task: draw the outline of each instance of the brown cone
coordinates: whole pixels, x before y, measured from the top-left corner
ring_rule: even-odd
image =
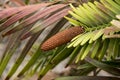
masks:
[[[53,49],[61,45],[69,42],[70,40],[71,42],[71,38],[72,39],[79,34],[84,32],[84,29],[81,27],[72,27],[70,28],[65,30],[58,33],[50,38],[41,45],[41,50],[46,51]]]

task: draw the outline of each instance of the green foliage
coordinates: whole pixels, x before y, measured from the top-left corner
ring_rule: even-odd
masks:
[[[67,58],[68,58],[68,63],[67,61],[66,67],[70,66],[75,63],[75,72],[71,73],[74,77],[66,77],[55,79],[58,80],[83,80],[95,79],[95,80],[99,78],[101,80],[105,79],[106,80],[110,79],[113,80],[119,80],[118,78],[112,77],[90,77],[86,76],[91,72],[94,71],[95,76],[96,75],[102,70],[103,70],[113,75],[120,76],[120,65],[119,67],[120,62],[119,57],[120,59],[120,50],[119,52],[120,44],[120,8],[120,0],[80,0],[76,1],[76,0],[69,1],[66,0],[62,2],[63,1],[52,0],[52,1],[48,3],[44,3],[29,5],[30,4],[30,0],[25,0],[24,2],[17,0],[12,3],[16,3],[23,6],[5,9],[3,9],[0,13],[0,32],[1,32],[0,36],[1,44],[5,38],[9,39],[6,41],[9,41],[5,50],[1,57],[0,62],[0,76],[2,77],[3,74],[7,66],[12,58],[16,53],[17,52],[17,56],[14,63],[9,69],[3,79],[8,80],[15,76],[14,79],[17,77],[17,78],[24,79],[28,76],[29,76],[29,80],[35,74],[37,74],[37,78],[40,79],[50,70],[54,68],[59,63]],[[68,43],[61,46],[59,46],[54,49],[47,51],[43,51],[40,49],[42,44],[49,38],[53,36],[63,30],[72,26],[80,26],[84,28],[84,32],[75,37]],[[28,56],[30,58],[29,59],[24,65],[21,69],[21,67],[25,61],[25,60]],[[20,51],[18,53],[17,51],[22,44],[23,45],[24,45]],[[67,4],[72,3],[69,5]],[[79,1],[79,6],[78,4]]]
[[[109,80],[119,80],[119,78],[111,77],[95,77],[97,76],[93,77],[89,77],[91,76],[87,77],[85,76],[81,77],[77,76],[72,77],[68,76],[70,77],[64,77],[56,79],[54,80],[92,80],[90,79],[99,80],[104,80],[102,79]]]

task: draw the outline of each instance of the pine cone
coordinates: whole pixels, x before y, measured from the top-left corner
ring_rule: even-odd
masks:
[[[84,29],[81,27],[72,27],[70,28],[65,30],[58,33],[50,38],[41,45],[41,50],[46,51],[53,49],[61,45],[69,42],[70,40],[71,42],[71,38],[72,39],[79,34],[84,32]]]

